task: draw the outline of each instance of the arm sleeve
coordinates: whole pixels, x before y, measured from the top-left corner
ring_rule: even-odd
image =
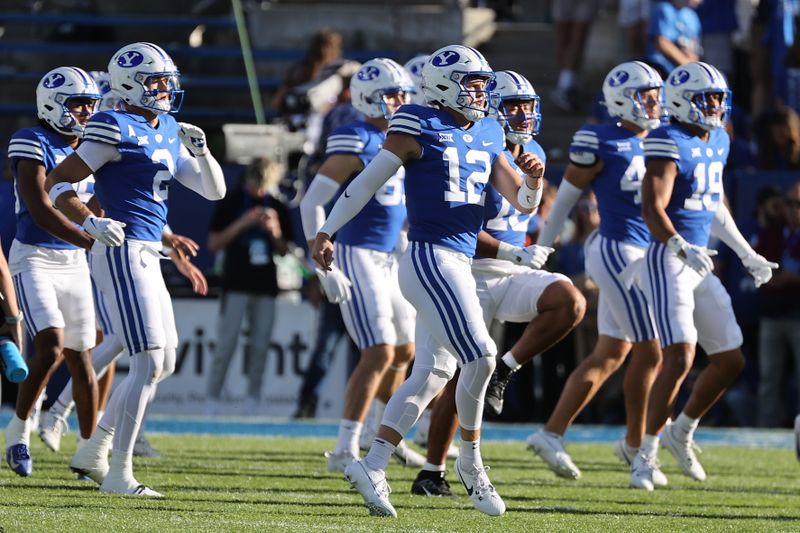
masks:
[[[325,222],[325,211],[324,206],[333,199],[340,186],[340,184],[331,178],[321,174],[317,174],[313,179],[300,203],[300,210],[303,229],[306,240],[313,240],[319,230]]]
[[[749,255],[755,255],[756,253],[741,233],[738,228],[731,214],[723,201],[720,201],[718,208],[712,221],[711,229],[711,233],[719,238],[736,253],[739,258],[743,258]]]
[[[582,189],[575,186],[565,179],[562,179],[554,203],[549,212],[537,242],[537,244],[544,246],[552,246],[556,238],[560,233],[563,227],[565,221],[574,206],[582,195]]]
[[[375,193],[389,178],[393,176],[402,165],[402,160],[392,152],[382,149],[370,163],[350,184],[336,202],[326,222],[319,231],[331,236],[361,210]]]
[[[100,168],[105,164],[112,161],[116,161],[120,159],[121,155],[117,147],[113,144],[89,140],[84,140],[77,148],[76,153],[93,172]]]
[[[181,146],[175,178],[183,185],[209,200],[220,200],[226,195],[226,188],[224,174],[219,164],[210,152],[199,156],[193,157],[185,146]]]

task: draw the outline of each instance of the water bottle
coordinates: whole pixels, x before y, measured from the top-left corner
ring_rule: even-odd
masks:
[[[8,336],[0,336],[0,366],[6,378],[11,382],[16,383],[20,383],[26,379],[28,375],[28,368],[26,363],[22,357],[18,347]]]

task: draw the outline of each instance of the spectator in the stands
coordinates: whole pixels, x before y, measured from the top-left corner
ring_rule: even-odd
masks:
[[[248,388],[245,400],[245,414],[255,414],[259,403],[266,359],[275,317],[275,298],[279,292],[274,255],[284,255],[289,251],[288,243],[293,242],[288,209],[273,195],[283,174],[282,164],[266,158],[257,158],[249,166],[240,187],[229,189],[228,194],[218,205],[211,222],[207,247],[213,252],[224,251],[224,257],[217,340],[208,382],[206,413],[211,415],[216,413],[228,369],[239,339],[241,326],[246,317],[248,323],[249,339],[246,352]]]
[[[791,107],[778,103],[756,120],[755,127],[756,136],[759,149],[759,168],[765,170],[800,170],[800,117]]]
[[[703,0],[696,9],[702,31],[702,39],[703,61],[713,65],[722,72],[730,79],[733,73],[734,66],[733,57],[733,34],[738,30],[738,24],[735,6],[735,0]]]
[[[627,56],[631,58],[642,58],[645,54],[649,15],[650,17],[651,0],[618,0],[618,22],[625,34],[627,49]]]
[[[551,13],[556,25],[556,57],[559,68],[557,86],[550,94],[550,98],[555,105],[564,111],[573,112],[582,112],[581,96],[578,90],[578,74],[581,68],[591,25],[598,11],[599,0],[552,0],[551,7]]]
[[[647,60],[657,69],[664,79],[675,67],[689,62],[698,61],[701,55],[701,23],[695,9],[703,0],[662,0],[653,4],[649,24],[647,54]]]

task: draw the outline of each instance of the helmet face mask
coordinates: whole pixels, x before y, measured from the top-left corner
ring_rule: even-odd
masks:
[[[110,76],[112,89],[126,104],[146,109],[158,114],[176,113],[181,107],[183,96],[179,81],[180,73],[169,55],[162,48],[150,43],[140,42],[128,45],[116,52],[109,63],[108,71]]]
[[[77,117],[87,118],[97,110],[97,104],[101,98],[99,90],[93,79],[84,71],[76,67],[59,67],[47,73],[40,81],[36,89],[37,115],[50,126],[60,133],[65,135],[81,137],[85,127]],[[91,104],[91,110],[78,113],[71,109],[74,105],[83,106]]]
[[[606,107],[610,115],[632,123],[645,130],[651,130],[660,126],[667,110],[662,104],[658,116],[653,117],[648,111],[648,107],[653,108],[652,102],[648,103],[642,94],[652,89],[659,89],[659,94],[663,89],[663,82],[659,74],[650,66],[638,61],[631,61],[619,65],[608,73],[603,84],[603,94]],[[657,100],[662,103],[662,93]]]
[[[679,66],[671,72],[667,79],[666,88],[666,97],[671,117],[682,123],[697,126],[707,131],[717,128],[724,127],[731,113],[731,92],[723,75],[713,66],[700,62],[695,62]]]
[[[480,120],[488,115],[493,107],[497,106],[497,97],[489,89],[494,78],[494,73],[483,56],[477,50],[459,45],[452,45],[441,48],[432,54],[422,69],[423,89],[427,101],[452,109],[471,122]],[[485,85],[476,88],[475,79],[485,80]],[[484,105],[474,105],[481,101]]]
[[[414,83],[405,69],[391,59],[383,58],[376,58],[364,63],[351,80],[350,87],[353,106],[368,117],[389,119],[397,108],[409,102],[409,96],[415,92]]]
[[[508,140],[513,144],[522,145],[528,143],[540,132],[542,120],[540,109],[540,99],[529,81],[523,76],[513,71],[498,71],[490,89],[497,97],[499,104],[492,112],[495,119],[503,126]]]

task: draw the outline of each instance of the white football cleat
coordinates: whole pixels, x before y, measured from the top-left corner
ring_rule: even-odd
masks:
[[[635,458],[638,452],[638,448],[633,448],[628,446],[624,438],[622,438],[614,443],[613,453],[617,457],[630,469]],[[668,485],[668,481],[663,471],[661,471],[658,459],[656,457],[655,462],[655,467],[652,472],[652,482],[655,487],[664,487]]]
[[[347,451],[337,453],[330,451],[325,453],[325,457],[328,459],[327,464],[327,468],[329,472],[344,472],[347,466],[360,459]]]
[[[554,438],[541,430],[527,437],[527,448],[537,454],[548,466],[551,470],[561,477],[569,479],[578,479],[582,476],[580,471],[564,448],[563,443],[563,437]]]
[[[695,449],[698,449],[691,438],[685,439],[680,437],[680,432],[675,426],[675,424],[667,424],[664,428],[661,438],[661,443],[676,459],[680,467],[684,474],[698,481],[704,481],[706,478],[706,474],[695,454]]]
[[[649,491],[653,491],[655,486],[653,479],[653,473],[657,468],[655,456],[649,456],[639,452],[634,459],[631,466],[630,487]]]
[[[412,449],[408,446],[404,440],[401,440],[395,448],[393,456],[402,466],[420,468],[426,463],[426,457]]]
[[[462,458],[460,456],[455,462],[455,470],[476,509],[490,516],[499,516],[505,513],[506,507],[504,502],[490,482],[487,473],[490,467],[476,468],[474,465],[464,468],[461,463]]]
[[[70,430],[67,420],[60,416],[55,415],[49,410],[42,413],[40,420],[39,435],[45,446],[54,452],[58,452],[60,449],[62,435]]]
[[[78,449],[72,458],[69,464],[70,469],[74,472],[87,477],[101,485],[109,472],[109,465],[107,455],[107,449],[101,450],[87,442]]]
[[[371,516],[397,517],[397,512],[389,500],[389,495],[391,491],[383,471],[369,469],[363,460],[358,460],[348,465],[344,472],[344,477],[362,496]]]
[[[100,486],[100,491],[106,493],[112,493],[128,495],[140,497],[164,498],[162,494],[132,479],[127,482],[123,481],[113,481],[107,478]]]

